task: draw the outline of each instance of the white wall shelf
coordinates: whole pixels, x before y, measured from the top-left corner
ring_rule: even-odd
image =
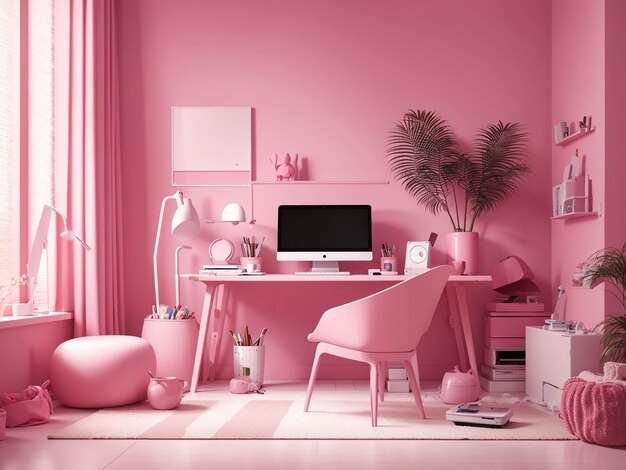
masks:
[[[599,213],[596,211],[580,211],[576,212],[573,212],[557,216],[550,217],[553,220],[568,220],[589,217],[598,217]]]
[[[595,126],[590,128],[581,128],[576,132],[564,138],[556,143],[556,145],[561,146],[565,146],[574,141],[590,133],[595,132],[596,128]]]

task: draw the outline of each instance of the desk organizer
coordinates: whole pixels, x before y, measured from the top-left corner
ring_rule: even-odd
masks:
[[[264,368],[265,346],[234,346],[233,353],[234,377],[238,379],[246,379],[255,384],[260,388],[263,384],[264,372]]]

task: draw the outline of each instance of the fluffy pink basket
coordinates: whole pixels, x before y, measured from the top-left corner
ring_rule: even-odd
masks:
[[[599,383],[587,381],[578,377],[567,379],[564,385],[561,401],[561,415],[564,420],[569,431],[584,441],[606,446],[626,446],[626,386],[612,382]]]

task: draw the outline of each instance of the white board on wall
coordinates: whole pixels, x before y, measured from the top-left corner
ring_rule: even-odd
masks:
[[[202,172],[250,172],[251,168],[252,110],[250,106],[181,106],[172,108],[172,159],[173,185],[177,173]]]

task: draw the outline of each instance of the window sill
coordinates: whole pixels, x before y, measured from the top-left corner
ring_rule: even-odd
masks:
[[[46,314],[38,314],[30,316],[8,316],[0,317],[0,330],[11,328],[14,328],[39,324],[68,320],[72,319],[73,316],[72,312],[51,312]]]

